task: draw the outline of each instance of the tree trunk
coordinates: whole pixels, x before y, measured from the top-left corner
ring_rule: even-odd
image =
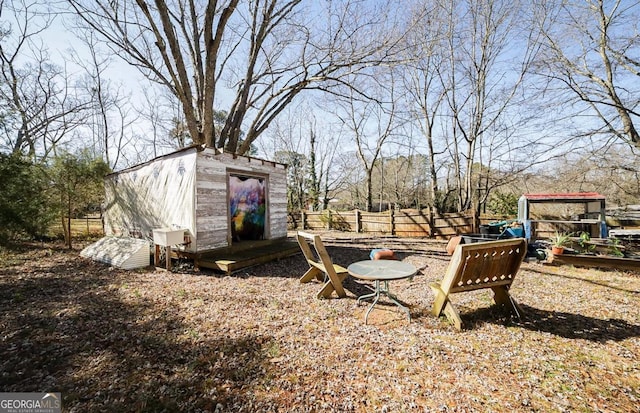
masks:
[[[372,183],[372,168],[368,168],[366,172],[366,203],[365,207],[367,212],[372,212],[372,200],[373,196]]]
[[[72,249],[72,242],[71,225],[71,221],[72,205],[71,196],[68,196],[67,218],[66,227],[67,225],[67,245],[68,249]]]

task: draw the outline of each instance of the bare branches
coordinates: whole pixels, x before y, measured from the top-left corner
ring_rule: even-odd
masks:
[[[640,147],[640,135],[636,126],[640,114],[637,109],[640,104],[640,91],[637,80],[640,66],[635,56],[640,42],[637,28],[638,16],[638,3],[632,4],[618,0],[613,2],[605,2],[601,0],[590,0],[586,2],[567,2],[555,6],[539,7],[546,13],[541,20],[546,57],[540,66],[540,73],[553,81],[559,81],[567,88],[566,102],[580,102],[588,108],[598,123],[605,125],[612,136],[635,147]],[[594,136],[599,127],[592,126]]]
[[[1,80],[0,97],[6,105],[5,124],[6,135],[2,137],[2,145],[14,153],[22,153],[44,162],[50,153],[55,153],[66,134],[84,123],[90,103],[71,83],[65,68],[52,64],[44,46],[38,38],[49,26],[53,20],[53,15],[36,3],[17,2],[7,6],[0,2],[5,23],[0,44],[0,76]]]
[[[301,0],[255,0],[243,2],[237,0],[215,1],[181,0],[169,3],[165,1],[125,0],[88,2],[77,0],[68,0],[84,26],[91,27],[122,57],[140,69],[150,78],[168,87],[180,100],[193,142],[245,153],[277,116],[305,89],[325,90],[341,83],[344,76],[378,64],[389,64],[393,59],[392,49],[397,46],[398,35],[381,39],[370,35],[387,23],[386,18],[392,17],[387,10],[355,0],[335,4],[327,3],[328,9],[323,11],[321,3],[303,8]],[[230,102],[228,116],[221,130],[216,130],[212,120],[215,112],[224,108],[223,102]]]

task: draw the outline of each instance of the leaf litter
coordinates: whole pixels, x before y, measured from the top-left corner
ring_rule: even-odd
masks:
[[[524,320],[514,320],[492,304],[490,291],[456,294],[452,298],[468,328],[458,333],[446,320],[429,315],[433,297],[428,284],[441,280],[448,262],[443,243],[385,239],[385,246],[411,245],[410,249],[398,251],[401,258],[423,269],[413,279],[390,283],[392,292],[410,307],[412,320],[384,299],[369,315],[369,326],[363,323],[367,305],[356,305],[357,296],[370,292],[372,285],[349,278],[345,282],[347,298],[318,300],[319,283],[300,284],[298,280],[308,267],[301,255],[243,270],[231,276],[194,269],[184,263],[171,272],[149,269],[125,271],[80,258],[77,250],[68,251],[56,244],[41,244],[0,251],[0,332],[0,387],[6,392],[53,391],[62,392],[64,411],[314,412],[325,411],[377,412],[424,411],[636,411],[640,400],[640,274],[631,272],[544,266],[536,262],[524,263],[511,291],[526,312]],[[333,262],[342,265],[368,258],[370,245],[357,239],[326,241]]]

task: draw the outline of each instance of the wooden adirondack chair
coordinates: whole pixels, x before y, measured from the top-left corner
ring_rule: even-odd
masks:
[[[346,293],[342,285],[342,283],[348,274],[347,269],[333,263],[322,242],[321,236],[300,231],[297,234],[297,240],[304,255],[310,267],[304,275],[300,279],[301,283],[311,282],[314,279],[325,283],[317,296],[319,298],[329,298],[334,290],[340,298],[346,297]]]
[[[457,245],[454,251],[445,275],[441,283],[434,283],[430,286],[435,295],[435,299],[432,309],[432,314],[439,317],[443,312],[458,330],[462,330],[462,321],[458,312],[450,300],[451,294],[487,288],[491,288],[494,293],[494,301],[498,304],[503,304],[520,319],[521,310],[509,293],[509,289],[527,252],[527,241],[523,238],[512,239]]]

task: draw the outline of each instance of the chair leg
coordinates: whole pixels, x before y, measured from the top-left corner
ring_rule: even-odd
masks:
[[[455,308],[450,301],[447,301],[444,307],[443,311],[447,318],[454,326],[458,331],[462,330],[462,321],[458,312]]]
[[[330,280],[323,285],[322,289],[318,292],[317,297],[318,299],[325,298],[325,299],[329,298],[334,290],[334,288]]]
[[[494,300],[496,304],[500,304],[505,306],[519,319],[521,319],[522,310],[514,299],[510,295],[506,286],[499,286],[497,287],[492,287],[494,294]]]
[[[439,284],[433,283],[429,285],[435,297],[434,302],[432,308],[432,313],[435,317],[439,317],[443,310],[444,306],[447,301],[447,296],[441,288]]]
[[[305,283],[309,282],[315,278],[320,280],[322,279],[318,277],[322,272],[321,270],[315,267],[310,267],[300,279],[300,283]]]
[[[435,297],[432,309],[432,314],[436,317],[440,317],[443,312],[447,318],[454,326],[458,330],[462,330],[462,321],[458,312],[448,298],[448,297],[442,289],[440,285],[436,283],[432,283],[430,286],[433,292]]]
[[[507,307],[508,310],[519,319],[521,320],[522,310],[516,301],[510,295],[506,286],[500,286],[498,287],[493,287],[492,289],[494,293],[494,300],[497,304],[501,304]]]
[[[317,296],[319,298],[324,298],[326,299],[330,297],[333,291],[337,291],[336,292],[339,298],[343,298],[347,296],[342,285],[342,281],[345,279],[348,274],[346,273],[339,273],[338,276],[338,280],[332,280],[331,278],[325,283],[323,287],[320,291]]]

